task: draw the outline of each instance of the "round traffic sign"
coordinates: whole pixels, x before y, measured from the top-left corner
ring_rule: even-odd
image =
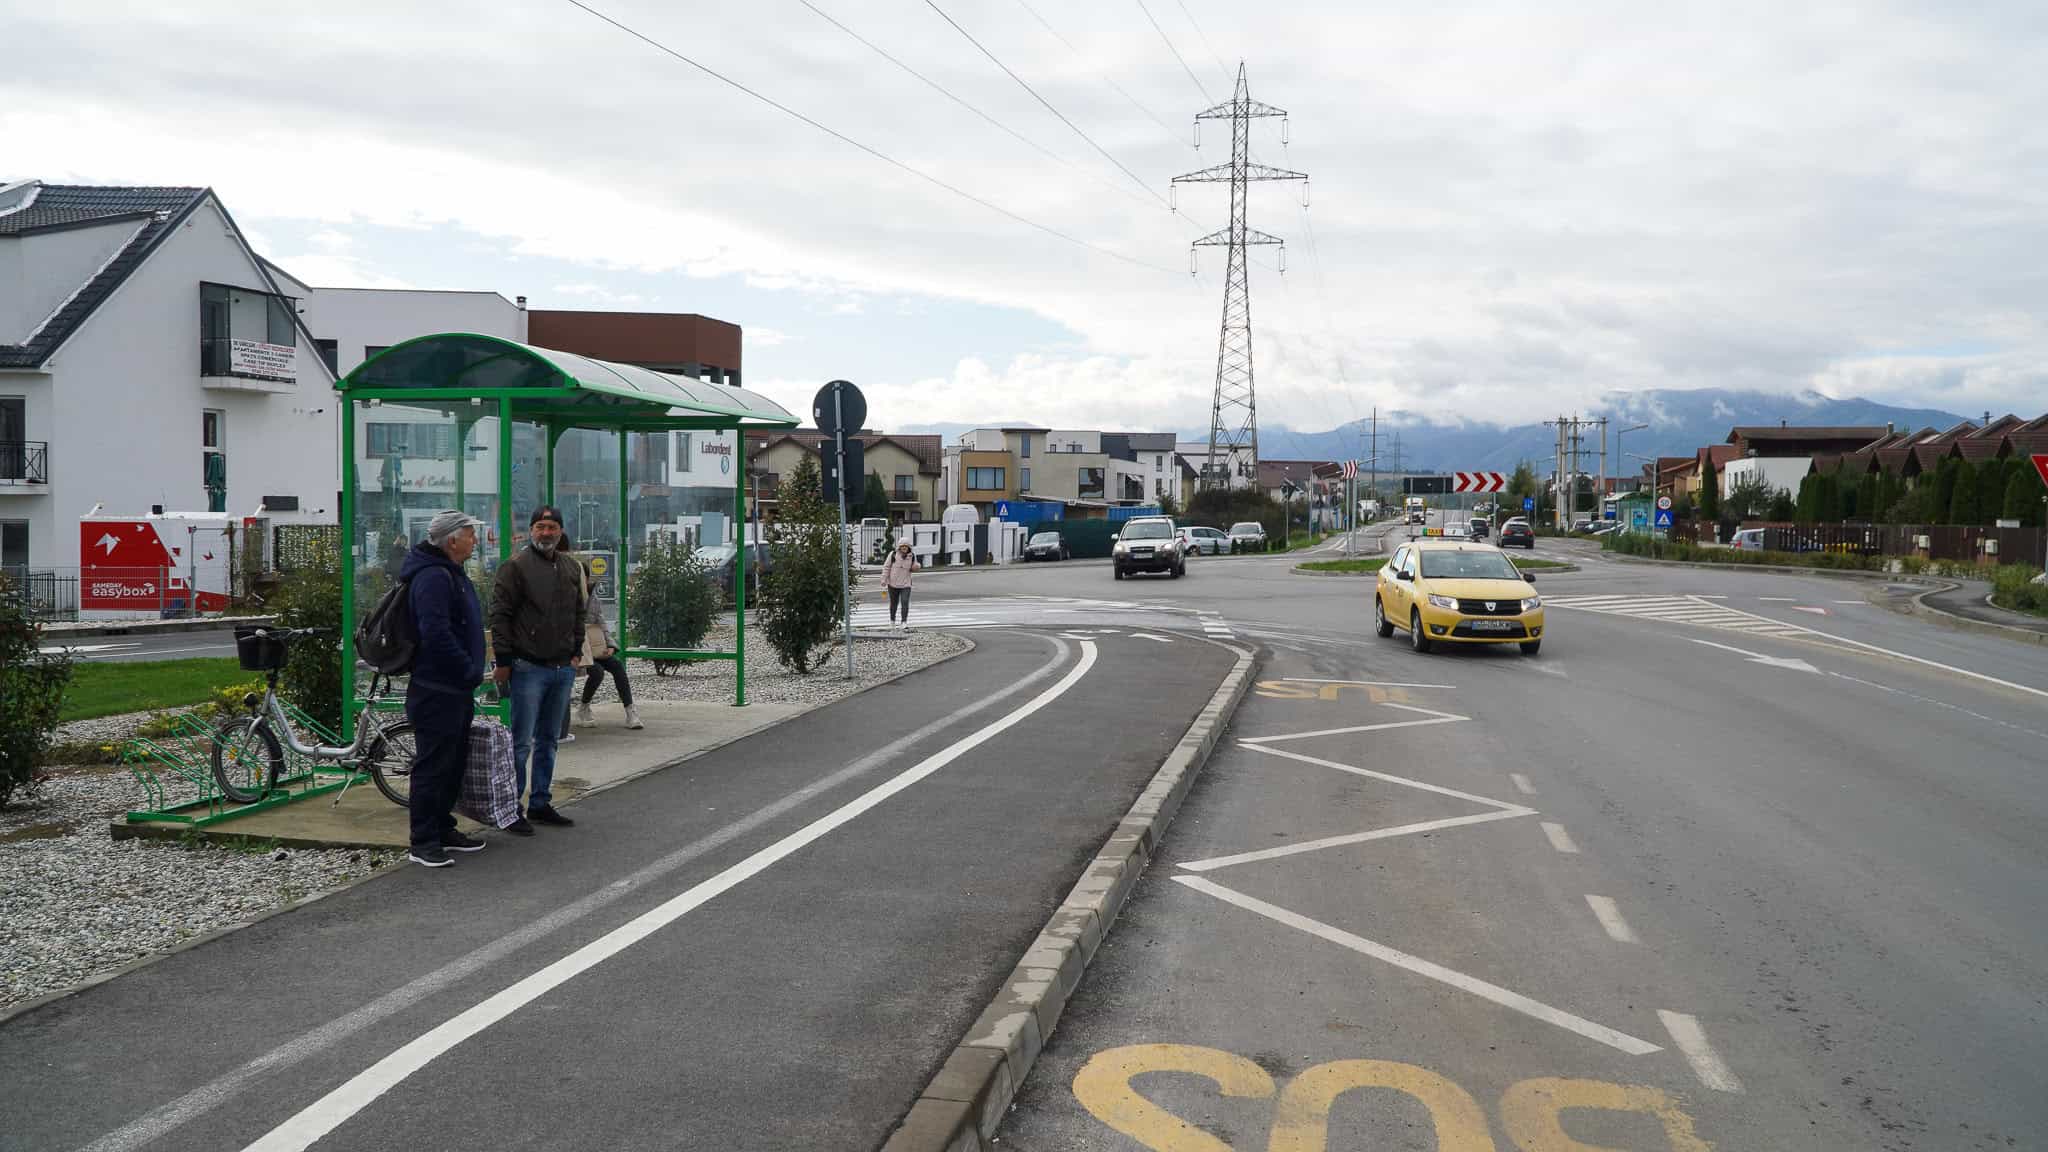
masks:
[[[813,412],[814,426],[822,432],[833,433],[843,427],[849,433],[857,431],[866,426],[867,408],[864,396],[856,386],[846,380],[834,380],[822,387],[814,397]]]
[[[1656,507],[1660,510],[1670,510],[1673,506],[1672,498],[1668,495],[1660,495],[1657,499]]]

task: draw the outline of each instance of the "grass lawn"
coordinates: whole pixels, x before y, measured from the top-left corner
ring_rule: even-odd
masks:
[[[242,670],[234,657],[152,661],[114,662],[74,662],[59,721],[70,721],[151,709],[184,707],[204,702],[226,687],[247,681],[256,675]]]

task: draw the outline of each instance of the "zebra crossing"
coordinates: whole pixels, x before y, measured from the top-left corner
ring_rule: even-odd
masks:
[[[1828,637],[1811,629],[1741,611],[1700,596],[1635,594],[1631,595],[1547,595],[1543,598],[1545,607],[1631,617],[1785,638]]]
[[[912,628],[970,630],[1031,626],[1060,628],[1109,624],[1157,629],[1188,629],[1199,619],[1204,632],[1224,638],[1231,637],[1229,625],[1210,614],[1197,617],[1186,609],[1140,602],[1062,597],[1009,596],[913,600],[910,620]],[[851,620],[855,631],[887,632],[893,629],[885,601],[856,602]]]

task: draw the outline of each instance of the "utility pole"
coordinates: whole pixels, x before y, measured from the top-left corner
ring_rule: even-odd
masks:
[[[1194,246],[1226,246],[1227,264],[1204,488],[1215,482],[1218,452],[1226,453],[1225,470],[1238,468],[1240,451],[1250,454],[1247,466],[1255,477],[1258,457],[1256,407],[1246,246],[1251,245],[1282,245],[1281,270],[1285,268],[1284,243],[1279,237],[1247,227],[1248,183],[1256,181],[1306,181],[1306,174],[1252,163],[1248,153],[1252,119],[1287,116],[1282,109],[1250,99],[1245,69],[1241,62],[1232,99],[1196,115],[1197,148],[1201,119],[1228,120],[1231,126],[1231,153],[1229,162],[1175,177],[1171,183],[1218,182],[1230,184],[1230,219],[1223,229],[1194,241]]]

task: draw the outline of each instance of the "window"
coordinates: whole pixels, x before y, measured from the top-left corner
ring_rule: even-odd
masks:
[[[1030,491],[1032,484],[1031,470],[1028,466],[1020,469],[1020,486],[1022,491]]]
[[[971,467],[967,469],[968,486],[969,490],[1004,490],[1006,486],[1006,469],[1001,467]]]
[[[202,447],[208,449],[224,449],[223,437],[224,412],[220,410],[205,410],[202,415]]]
[[[390,346],[365,345],[365,361],[387,350]]]
[[[0,569],[18,576],[29,566],[29,522],[25,520],[0,520]]]
[[[219,284],[201,283],[200,364],[202,376],[244,376],[269,379],[292,379],[288,368],[258,370],[262,357],[239,361],[234,352],[234,341],[272,344],[295,350],[298,342],[294,299],[263,292]]]
[[[339,376],[338,359],[338,343],[334,340],[315,339],[314,343],[321,359],[330,371]]]
[[[457,443],[457,427],[451,423],[371,423],[366,426],[366,455],[371,458],[385,458],[394,457],[443,460],[454,459]]]
[[[906,474],[896,474],[893,478],[893,499],[900,500],[912,500],[916,499],[915,484],[915,476]]]
[[[1164,456],[1155,454],[1154,460],[1155,466],[1155,473],[1161,473],[1164,469]]]
[[[688,432],[675,432],[675,471],[679,473],[687,473],[693,470],[692,450],[693,452],[692,434]]]
[[[779,491],[781,480],[779,473],[771,472],[757,473],[756,491],[763,494],[763,498],[774,499]]]
[[[1104,499],[1106,469],[1098,467],[1083,467],[1078,470],[1078,497],[1084,499]]]
[[[1032,454],[1031,443],[1031,438],[1027,433],[1021,437],[1021,456],[1025,458],[1030,458]]]

